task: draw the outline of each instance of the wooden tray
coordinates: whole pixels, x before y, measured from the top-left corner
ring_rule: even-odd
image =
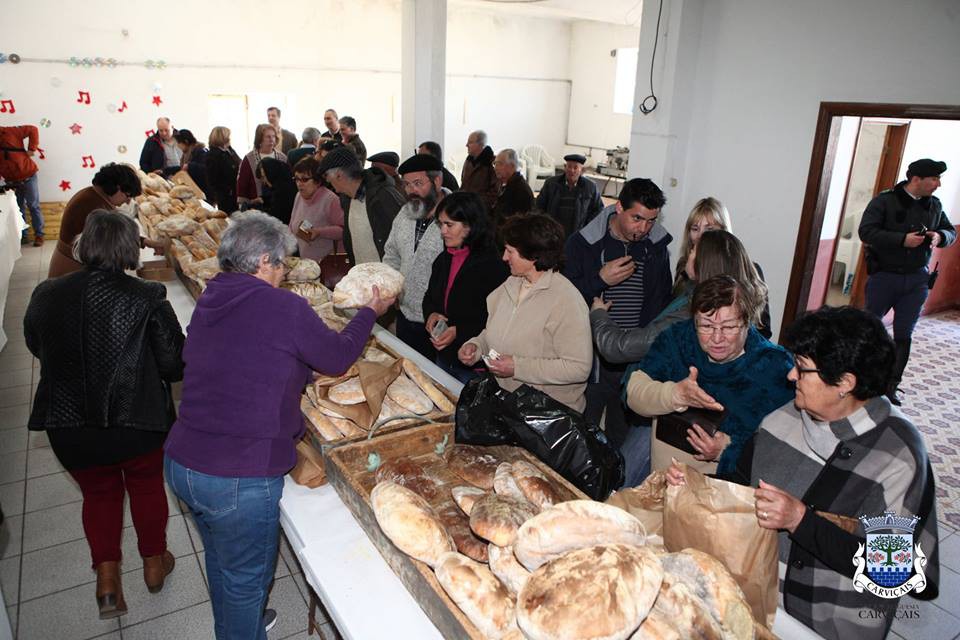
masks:
[[[375,483],[374,474],[366,470],[368,454],[376,452],[384,462],[400,458],[413,458],[430,468],[430,475],[444,481],[443,486],[467,485],[447,469],[434,449],[440,444],[453,445],[454,426],[448,423],[409,428],[375,438],[324,449],[324,455],[327,478],[386,561],[444,637],[450,640],[483,640],[484,636],[466,617],[459,608],[446,594],[429,566],[408,556],[397,548],[381,530],[374,515],[370,501],[370,493]],[[552,482],[563,500],[588,499],[583,493],[525,450],[507,446],[493,446],[485,449],[505,461],[523,459],[537,466]]]

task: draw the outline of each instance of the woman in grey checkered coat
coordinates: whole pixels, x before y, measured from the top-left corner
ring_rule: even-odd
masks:
[[[756,487],[756,513],[760,527],[779,531],[779,564],[781,607],[825,638],[884,639],[896,615],[898,598],[884,598],[854,587],[855,558],[867,535],[858,517],[879,516],[890,510],[901,516],[919,516],[912,539],[926,557],[926,588],[910,596],[928,600],[938,596],[939,567],[934,478],[922,437],[914,425],[883,396],[894,363],[894,345],[879,319],[853,307],[823,308],[799,319],[789,330],[784,345],[795,354],[795,366],[787,376],[796,383],[796,399],[765,417],[751,445],[746,446],[732,480]],[[668,481],[682,483],[680,470],[671,467]]]

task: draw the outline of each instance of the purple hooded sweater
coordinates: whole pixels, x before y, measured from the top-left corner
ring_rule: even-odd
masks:
[[[311,369],[327,375],[340,375],[360,356],[377,316],[371,308],[362,308],[340,334],[328,328],[301,296],[273,286],[251,275],[227,272],[216,275],[199,298],[188,328],[183,354],[185,369],[179,416],[168,436],[165,447],[168,456],[183,466],[206,474],[229,477],[266,477],[286,474],[295,464],[295,443],[304,431],[298,402]]]

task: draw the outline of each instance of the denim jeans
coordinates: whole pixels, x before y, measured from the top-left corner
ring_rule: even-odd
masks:
[[[651,473],[651,447],[652,427],[648,425],[633,425],[628,427],[624,442],[620,447],[625,463],[625,480],[622,488],[628,488],[640,485]]]
[[[457,363],[449,362],[442,358],[438,353],[435,362],[440,368],[463,384],[467,384],[471,380],[479,375],[479,372],[471,368],[465,366],[458,362]]]
[[[928,287],[929,271],[925,268],[910,274],[900,274],[882,271],[869,276],[865,289],[865,303],[866,309],[881,319],[892,309],[894,310],[893,328],[895,341],[910,340],[914,329],[929,291]]]
[[[18,207],[20,208],[24,221],[29,222],[27,216],[29,210],[32,220],[32,225],[36,236],[42,237],[44,228],[43,222],[43,218],[40,207],[38,180],[37,174],[35,174],[18,185],[15,191]],[[22,234],[26,237],[26,230]]]
[[[206,569],[215,623],[216,640],[266,640],[262,616],[275,567],[279,536],[279,503],[283,487],[283,477],[225,477],[209,475],[185,467],[165,456],[164,465],[166,479],[176,495],[188,505],[204,544]]]

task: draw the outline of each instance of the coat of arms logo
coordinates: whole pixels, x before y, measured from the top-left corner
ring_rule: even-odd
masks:
[[[883,598],[898,598],[912,591],[921,592],[926,588],[926,579],[923,572],[927,559],[919,544],[913,545],[913,535],[919,516],[900,516],[890,510],[881,515],[872,517],[860,516],[866,535],[866,544],[859,544],[852,561],[856,567],[854,578],[854,587],[857,592],[867,591]]]

